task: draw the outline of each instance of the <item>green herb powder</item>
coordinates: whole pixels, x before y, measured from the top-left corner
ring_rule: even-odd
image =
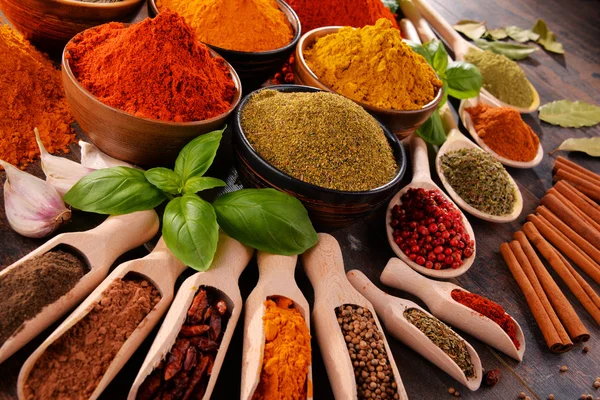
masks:
[[[486,152],[476,149],[462,149],[445,153],[441,158],[441,166],[445,177],[457,194],[470,205],[483,212],[498,216],[512,213],[516,197],[516,190],[507,172],[501,164]]]
[[[524,108],[530,107],[534,100],[531,88],[525,74],[517,63],[500,54],[496,54],[490,51],[481,51],[470,48],[465,57],[465,61],[476,65],[479,69],[483,77],[483,87],[500,100],[511,105]]]
[[[302,181],[326,188],[343,191],[364,191],[376,188],[391,181],[398,170],[391,147],[379,123],[359,106],[350,100],[338,95],[324,92],[302,93],[285,93],[267,89],[256,93],[245,106],[241,116],[241,124],[251,145],[266,161],[285,173]]]

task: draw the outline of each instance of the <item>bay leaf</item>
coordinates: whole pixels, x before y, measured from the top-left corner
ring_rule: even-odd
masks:
[[[600,123],[600,107],[598,106],[581,101],[572,102],[568,100],[559,100],[544,105],[539,108],[539,118],[548,123],[564,127],[579,128],[585,126],[592,126]]]
[[[508,37],[508,35],[504,28],[499,28],[495,29],[487,30],[486,34],[490,36],[491,38],[495,40],[499,40],[504,39]]]
[[[538,18],[538,20],[531,31],[539,35],[537,42],[543,46],[547,50],[555,53],[564,54],[564,49],[562,44],[556,41],[556,37],[553,32],[549,30],[544,20]]]
[[[499,54],[503,55],[512,60],[520,60],[526,58],[533,52],[538,50],[537,48],[521,44],[504,42],[496,41],[489,41],[481,39],[474,40],[476,45],[483,50],[488,50],[493,52]]]
[[[539,34],[535,33],[528,29],[523,29],[516,26],[508,26],[504,28],[504,29],[508,37],[520,43],[524,43],[530,41],[530,40],[535,41],[540,38]]]
[[[461,20],[456,23],[453,27],[455,30],[463,34],[469,38],[473,40],[479,39],[484,35],[486,31],[485,22],[480,22],[472,20]]]
[[[600,137],[594,137],[592,138],[571,138],[564,141],[562,143],[559,147],[550,153],[550,155],[558,151],[577,151],[586,153],[591,156],[600,157]]]

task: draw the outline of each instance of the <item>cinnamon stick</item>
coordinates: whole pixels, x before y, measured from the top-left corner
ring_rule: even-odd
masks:
[[[574,186],[563,180],[558,182],[562,182],[570,187],[569,188],[576,194],[576,195],[594,208],[600,211],[600,205],[598,204],[576,188]]]
[[[585,327],[571,304],[545,267],[523,232],[519,231],[514,234],[514,238],[519,242],[529,261],[532,267],[554,309],[573,341],[579,342],[589,340],[589,333]]]
[[[563,255],[555,249],[557,254],[562,261],[567,267],[575,278],[585,291],[596,306],[600,309],[600,297],[593,289],[573,267]]]
[[[583,237],[595,247],[600,249],[600,235],[597,231],[586,224],[581,218],[568,208],[555,196],[551,194],[547,194],[542,198],[541,203],[549,209],[564,222],[568,224],[579,234]]]
[[[524,272],[517,260],[508,243],[504,243],[499,247],[507,265],[524,295],[528,305],[532,312],[535,319],[550,350],[556,353],[565,351],[562,341],[554,327],[551,321]]]
[[[582,220],[588,224],[593,228],[600,234],[600,224],[596,223],[594,219],[593,219],[573,203],[566,197],[559,192],[554,188],[550,188],[545,194],[551,194],[555,196],[568,208],[573,212],[579,216]]]
[[[561,352],[570,350],[573,346],[573,344],[560,320],[549,301],[547,296],[538,279],[532,266],[518,241],[513,240],[510,244],[512,251],[532,286],[543,307],[550,319],[554,328],[561,340],[564,348]]]
[[[566,181],[558,181],[555,186],[555,190],[565,197],[578,208],[587,215],[591,218],[597,223],[600,224],[600,211],[579,196],[572,190],[572,186]]]
[[[556,159],[553,170],[555,174],[558,169],[562,168],[564,169],[569,168],[576,171],[580,174],[588,177],[588,179],[592,179],[600,182],[600,175],[597,174],[561,156]]]
[[[592,199],[597,202],[600,201],[600,186],[588,180],[583,179],[563,169],[558,169],[554,177],[554,183],[563,179],[569,182],[583,193]]]

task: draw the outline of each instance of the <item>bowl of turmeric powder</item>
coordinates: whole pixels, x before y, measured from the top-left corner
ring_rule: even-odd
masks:
[[[427,121],[442,99],[442,82],[423,57],[417,54],[403,41],[399,30],[394,28],[389,20],[379,19],[375,25],[362,28],[342,27],[326,27],[314,29],[301,37],[296,48],[295,60],[292,66],[297,83],[340,94],[354,101],[385,124],[389,129],[401,138],[409,135]]]

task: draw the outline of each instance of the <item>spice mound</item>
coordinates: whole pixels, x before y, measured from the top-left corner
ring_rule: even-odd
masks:
[[[399,399],[398,388],[385,345],[383,333],[380,332],[369,309],[353,305],[343,305],[335,309],[337,319],[343,334],[354,370],[357,389],[357,399],[364,400],[378,398]]]
[[[19,167],[24,167],[40,155],[33,130],[37,126],[45,147],[51,153],[58,151],[69,152],[69,145],[75,141],[76,137],[71,125],[74,121],[64,94],[60,71],[56,70],[49,59],[37,50],[26,40],[7,25],[0,25],[0,84],[0,159]]]
[[[203,120],[215,117],[230,109],[236,92],[235,86],[227,66],[222,59],[212,57],[208,48],[196,39],[193,29],[177,13],[163,12],[153,19],[149,18],[130,26],[113,22],[89,29],[77,35],[66,47],[66,58],[77,80],[91,93],[104,103],[139,117],[172,122],[186,122]]]
[[[14,334],[18,332],[19,328],[27,321],[35,317],[44,307],[53,303],[71,290],[88,271],[87,264],[74,255],[60,250],[54,250],[33,258],[10,270],[0,276],[0,297],[3,302],[3,307],[0,307],[0,346]]]
[[[280,399],[295,400],[306,399],[309,384],[307,379],[308,369],[311,363],[310,333],[305,321],[300,312],[294,308],[292,300],[282,297],[272,297],[265,302],[265,312],[263,317],[265,334],[265,341],[262,370],[259,383],[253,396],[252,400],[276,400]]]
[[[187,312],[186,319],[170,351],[140,386],[136,399],[140,400],[163,399],[202,399],[206,391],[215,359],[231,314],[225,301],[221,299],[218,291],[209,287],[200,287]]]
[[[539,143],[539,139],[530,126],[525,123],[518,111],[510,107],[494,107],[480,103],[475,106],[466,109],[470,116],[474,127],[479,137],[496,153],[501,156],[512,160],[525,162],[533,160],[537,154]]]
[[[325,188],[343,191],[366,191],[384,185],[393,179],[397,171],[397,167],[391,147],[379,123],[362,108],[344,97],[327,92],[301,93],[284,93],[267,89],[254,94],[244,108],[241,117],[241,125],[251,145],[265,160],[283,172],[302,181]]]
[[[501,327],[507,334],[518,350],[520,347],[520,343],[516,336],[516,328],[513,320],[506,312],[502,306],[482,296],[456,289],[451,292],[452,298],[459,303],[466,306],[488,318],[489,318]]]
[[[379,19],[375,25],[357,29],[346,27],[337,32],[317,39],[313,46],[305,51],[305,58],[308,66],[319,78],[322,82],[333,90],[353,100],[384,109],[407,110],[418,110],[433,100],[442,84],[424,58],[403,42],[399,29],[394,29],[388,19]]]
[[[465,61],[476,65],[480,71],[483,77],[483,87],[500,100],[511,105],[524,108],[530,107],[534,99],[532,90],[524,72],[517,63],[509,59],[503,55],[496,54],[490,51],[482,51],[474,49],[470,49],[465,56]]]
[[[391,225],[395,242],[410,260],[429,269],[439,270],[449,268],[457,269],[463,264],[465,259],[471,256],[474,251],[474,242],[466,231],[460,211],[437,190],[426,190],[422,188],[411,188],[401,196],[402,203],[393,207]]]
[[[462,149],[445,153],[441,158],[442,170],[448,182],[460,197],[470,205],[483,212],[497,216],[509,214],[513,211],[516,199],[516,190],[505,168],[489,154],[481,150],[475,149]]]
[[[420,310],[414,308],[410,308],[404,311],[405,318],[427,336],[433,343],[447,354],[459,367],[463,372],[467,378],[476,377],[475,369],[470,356],[465,342],[446,325],[437,319],[429,316]]]
[[[160,295],[157,289],[147,281],[128,274],[122,279],[118,278],[105,289],[100,300],[89,313],[50,345],[37,361],[32,369],[24,387],[25,399],[72,399],[89,398],[94,391],[113,360],[123,345],[136,328],[160,300]]]
[[[229,50],[248,52],[260,52],[278,49],[287,46],[293,40],[293,30],[286,16],[279,8],[276,0],[157,0],[157,6],[161,12],[168,9],[178,13],[195,29],[198,39],[207,44]]]

